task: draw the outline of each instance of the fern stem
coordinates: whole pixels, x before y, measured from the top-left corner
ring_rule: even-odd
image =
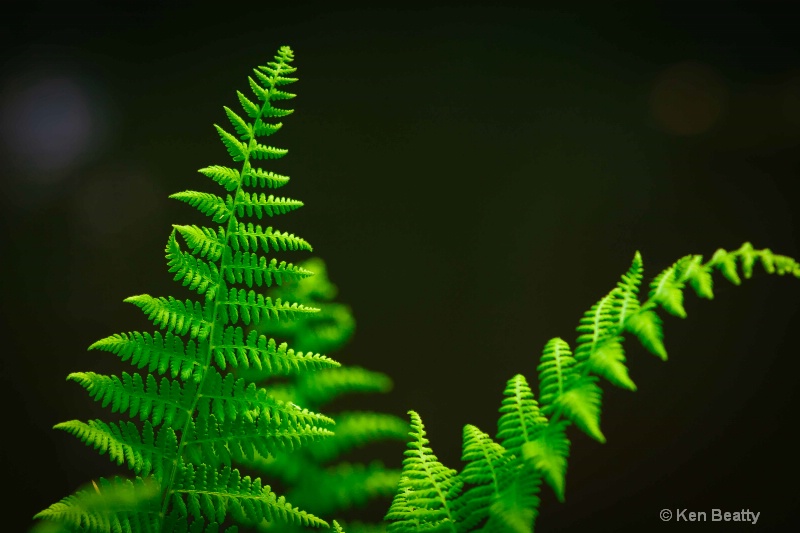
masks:
[[[170,470],[169,479],[163,489],[163,498],[160,516],[162,523],[166,515],[179,463],[186,443],[185,439],[190,422],[202,395],[203,386],[207,377],[212,358],[214,333],[217,326],[217,312],[221,303],[221,289],[224,283],[223,271],[231,266],[225,263],[228,255],[223,250],[218,268],[220,273],[215,291],[214,304],[211,316],[213,321],[209,329],[207,348],[202,369],[202,376],[197,387],[198,393],[194,398],[187,417],[181,432],[176,458]],[[237,223],[236,214],[236,206],[242,190],[243,178],[249,167],[250,154],[257,142],[254,129],[249,140],[247,153],[244,158],[238,186],[233,198],[225,234],[225,249],[229,246],[232,231]],[[267,92],[265,100],[259,111],[258,117],[254,121],[254,125],[264,115],[265,111],[270,105],[270,98],[274,93],[274,83],[286,64],[285,57],[281,55],[278,65],[272,77],[273,82]]]

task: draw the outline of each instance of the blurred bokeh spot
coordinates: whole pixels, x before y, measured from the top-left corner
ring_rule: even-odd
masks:
[[[3,102],[2,138],[8,152],[18,163],[23,162],[28,168],[27,177],[36,181],[51,181],[58,178],[63,172],[80,160],[88,151],[99,126],[97,118],[91,107],[90,98],[85,88],[76,80],[65,77],[45,78],[22,80],[5,95]]]
[[[658,126],[668,133],[682,136],[697,135],[710,130],[719,120],[725,108],[727,92],[723,81],[710,66],[694,62],[683,62],[668,67],[657,76],[652,89],[650,101],[652,114]]]

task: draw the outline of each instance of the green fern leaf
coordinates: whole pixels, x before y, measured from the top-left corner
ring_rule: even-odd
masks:
[[[216,195],[209,193],[188,190],[170,195],[169,198],[180,200],[196,208],[202,213],[211,217],[214,222],[221,223],[227,221],[231,214],[232,199],[229,195],[227,201]]]
[[[196,386],[190,381],[181,386],[180,382],[163,377],[160,382],[151,374],[147,374],[144,380],[140,374],[130,374],[123,372],[122,377],[102,375],[92,372],[78,372],[67,375],[67,379],[77,382],[86,389],[89,395],[105,407],[110,405],[113,412],[127,412],[132,417],[137,416],[142,420],[149,420],[155,427],[163,422],[172,427],[184,425],[193,398],[196,393]]]
[[[195,226],[173,225],[173,228],[177,230],[184,238],[194,254],[198,254],[202,257],[206,257],[210,261],[215,261],[220,258],[226,246],[226,237],[225,232],[221,227],[215,230],[208,228]]]
[[[686,318],[686,313],[683,306],[683,292],[684,284],[681,278],[681,271],[685,266],[687,258],[683,258],[657,275],[650,284],[651,289],[647,297],[670,313],[681,318]]]
[[[637,389],[636,385],[629,376],[627,368],[625,364],[625,356],[622,344],[623,338],[619,336],[603,338],[596,346],[590,357],[585,364],[588,371],[603,377],[616,386],[633,391]]]
[[[303,239],[287,233],[276,231],[271,227],[263,228],[259,225],[255,225],[251,223],[239,223],[229,231],[228,236],[230,245],[235,252],[241,250],[248,251],[251,249],[256,250],[260,248],[265,252],[270,253],[270,245],[273,251],[301,250],[312,251],[311,245]]]
[[[711,268],[702,263],[702,256],[698,255],[694,255],[686,266],[685,275],[697,295],[702,298],[713,299],[713,279],[711,273]]]
[[[100,478],[93,488],[84,488],[54,504],[48,508],[36,514],[34,518],[48,520],[66,525],[73,531],[83,531],[97,533],[160,533],[158,500],[159,488],[157,484],[138,478],[131,480],[116,477],[111,479]]]
[[[297,303],[283,302],[279,299],[274,301],[270,298],[249,290],[231,288],[225,298],[217,301],[221,324],[237,324],[240,319],[246,325],[252,323],[257,324],[264,320],[270,319],[281,320],[294,320],[298,314],[315,313],[320,309],[305,306]]]
[[[667,360],[667,353],[663,344],[663,336],[661,324],[661,320],[656,313],[650,310],[642,311],[630,316],[626,322],[625,329],[637,336],[643,346],[663,360]]]
[[[90,346],[89,350],[98,349],[110,352],[119,356],[122,361],[130,360],[132,364],[139,368],[148,367],[148,372],[157,372],[161,374],[169,374],[174,378],[179,376],[184,380],[199,376],[201,363],[198,357],[198,353],[204,353],[207,348],[205,341],[201,341],[199,346],[192,340],[188,340],[185,346],[181,338],[168,332],[162,337],[161,333],[157,331],[152,334],[136,332],[116,334],[97,341]]]
[[[227,190],[229,192],[235,191],[239,187],[242,182],[238,171],[234,169],[222,166],[214,165],[197,170],[202,174],[212,179]]]
[[[183,253],[175,237],[175,229],[170,235],[166,250],[166,255],[170,273],[175,273],[174,281],[181,280],[183,285],[200,294],[205,294],[208,301],[215,297],[219,282],[219,272],[215,263],[208,263],[187,253]]]
[[[274,339],[269,339],[252,329],[245,340],[242,328],[237,327],[228,327],[215,340],[213,348],[213,356],[216,363],[223,370],[229,364],[235,367],[250,368],[261,371],[272,376],[281,376],[338,367],[339,363],[325,356],[318,354],[296,352],[285,343],[278,345]]]
[[[551,424],[540,432],[536,440],[526,443],[522,447],[522,456],[525,461],[542,474],[555,493],[559,501],[564,502],[565,478],[570,442],[565,433],[567,423],[562,421]]]
[[[258,119],[261,115],[259,107],[254,103],[247,98],[244,94],[237,90],[237,95],[242,106],[242,107],[248,116],[253,119]]]
[[[250,124],[249,124],[237,114],[225,105],[223,107],[232,125],[242,140],[248,140],[252,138],[254,131]]]
[[[455,470],[444,467],[438,460],[429,447],[421,419],[415,411],[408,411],[411,418],[411,439],[408,443],[399,484],[394,498],[385,518],[391,522],[388,527],[388,533],[412,531],[418,532],[449,531],[455,533],[455,516],[451,507],[461,488],[462,484]]]
[[[258,118],[254,125],[254,132],[256,136],[268,136],[272,135],[281,129],[283,123],[275,123],[275,124],[264,122]]]
[[[63,430],[75,436],[84,443],[93,447],[101,453],[108,453],[110,459],[120,465],[126,464],[135,474],[147,476],[152,472],[158,480],[162,478],[166,463],[171,462],[177,457],[178,442],[174,431],[168,426],[156,430],[149,421],[145,421],[140,434],[138,426],[130,422],[108,423],[98,420],[91,420],[85,423],[77,420],[56,424],[53,428]]]
[[[288,152],[288,150],[265,145],[257,143],[249,149],[249,156],[257,160],[272,159],[278,159],[284,157]]]
[[[508,381],[504,391],[504,398],[499,410],[501,414],[498,424],[498,430],[496,438],[508,453],[519,457],[522,444],[534,440],[543,427],[547,426],[547,420],[540,412],[539,407],[524,376],[517,374]]]
[[[295,508],[282,497],[277,497],[268,486],[262,487],[260,480],[241,475],[238,470],[226,466],[219,469],[214,469],[202,464],[196,467],[190,464],[182,464],[175,479],[173,502],[182,513],[199,520],[204,519],[221,523],[229,513],[235,520],[242,522],[278,521],[307,526],[328,527],[327,522],[301,510]]]
[[[229,154],[235,162],[246,160],[250,152],[247,145],[239,141],[232,135],[216,124],[214,126],[220,136],[222,142],[226,148]]]
[[[169,332],[184,335],[188,333],[193,338],[203,339],[207,337],[213,323],[210,318],[211,309],[208,304],[204,307],[197,302],[193,302],[187,299],[184,303],[171,297],[161,297],[155,298],[148,295],[139,295],[126,298],[125,302],[132,303],[142,310],[154,324]]]
[[[279,286],[286,281],[293,282],[311,276],[313,272],[301,266],[297,266],[284,261],[278,262],[275,257],[268,261],[266,257],[250,252],[237,251],[233,256],[228,259],[224,277],[230,283],[244,283],[249,287],[265,285],[270,288],[276,282]]]
[[[459,476],[465,484],[465,490],[456,501],[454,507],[457,520],[458,532],[470,531],[489,516],[489,510],[493,502],[501,497],[503,485],[502,480],[502,470],[509,468],[511,458],[503,447],[492,440],[490,436],[474,426],[469,424],[464,426],[463,435],[463,447],[462,460],[467,463]]]
[[[258,168],[249,167],[249,163],[245,166],[245,170],[242,174],[242,184],[248,186],[255,186],[271,188],[278,188],[288,183],[289,179],[288,177],[271,172]]]
[[[236,199],[237,211],[238,216],[242,217],[245,213],[249,216],[256,215],[258,219],[262,218],[264,214],[271,217],[277,214],[284,214],[297,209],[303,206],[303,202],[286,198],[275,197],[272,195],[266,196],[265,194],[247,193],[240,190]]]

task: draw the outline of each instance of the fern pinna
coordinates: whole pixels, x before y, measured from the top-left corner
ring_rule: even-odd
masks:
[[[650,284],[647,300],[640,302],[638,294],[643,274],[642,259],[637,251],[629,269],[613,289],[588,310],[580,320],[574,354],[565,340],[556,337],[546,343],[538,366],[539,398],[537,402],[525,377],[519,374],[511,378],[505,387],[495,440],[473,425],[465,425],[463,435],[463,470],[458,472],[442,465],[429,447],[420,415],[410,410],[412,429],[398,489],[387,515],[389,533],[479,531],[489,533],[513,532],[529,533],[533,530],[539,504],[538,495],[542,481],[550,486],[560,501],[564,498],[566,469],[570,443],[565,430],[573,423],[582,431],[599,442],[606,442],[600,428],[601,395],[600,377],[623,389],[637,390],[625,365],[623,334],[635,335],[645,348],[663,360],[667,358],[657,309],[684,318],[683,294],[687,284],[702,298],[713,299],[712,272],[716,269],[733,284],[740,284],[739,266],[744,278],[750,278],[758,261],[767,273],[788,274],[800,278],[800,264],[790,257],[774,254],[768,249],[756,250],[747,242],[736,251],[718,250],[705,264],[700,255],[685,256],[656,276]]]
[[[161,331],[120,333],[98,341],[89,348],[112,352],[141,371],[112,376],[88,372],[71,373],[68,378],[84,387],[95,400],[137,421],[106,422],[99,420],[66,422],[56,425],[135,473],[133,480],[114,477],[74,494],[35,515],[67,531],[109,531],[198,532],[237,531],[231,523],[252,524],[265,521],[327,527],[327,522],[293,506],[266,486],[233,468],[237,461],[286,452],[332,434],[333,419],[270,396],[265,390],[231,372],[236,368],[254,368],[273,374],[294,375],[340,366],[325,355],[299,352],[249,329],[266,321],[290,320],[318,309],[262,295],[264,288],[312,275],[311,271],[272,257],[276,252],[312,249],[304,239],[246,219],[280,216],[301,207],[302,202],[258,191],[284,186],[289,178],[258,167],[259,161],[282,158],[288,151],[259,143],[259,138],[275,134],[283,125],[275,120],[293,112],[273,103],[295,97],[282,89],[293,82],[293,51],[284,46],[267,65],[258,67],[248,81],[255,98],[237,92],[243,114],[224,108],[235,134],[214,125],[236,168],[212,165],[198,171],[227,190],[226,198],[210,193],[186,191],[171,195],[207,214],[218,227],[175,225],[166,248],[169,271],[184,285],[203,297],[199,300],[139,295],[125,299],[140,308]]]

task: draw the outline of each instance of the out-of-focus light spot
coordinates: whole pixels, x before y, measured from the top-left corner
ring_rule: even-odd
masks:
[[[685,62],[671,66],[659,74],[652,88],[650,102],[652,114],[660,128],[671,134],[684,136],[701,134],[711,129],[718,120],[724,110],[727,98],[727,92],[723,81],[708,65],[692,62]]]
[[[103,126],[102,111],[86,86],[76,79],[66,76],[49,77],[41,75],[27,75],[14,80],[3,96],[2,105],[1,135],[5,150],[18,170],[19,177],[39,183],[55,182],[91,151],[92,144],[101,136]]]

